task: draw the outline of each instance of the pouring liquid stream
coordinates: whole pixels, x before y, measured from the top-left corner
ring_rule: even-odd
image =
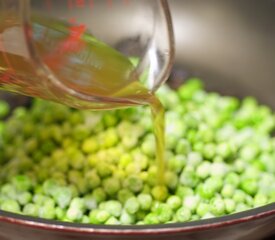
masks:
[[[156,145],[156,160],[158,171],[158,184],[163,184],[164,178],[165,163],[164,154],[165,143],[164,134],[164,109],[159,99],[142,84],[138,79],[129,75],[133,71],[134,67],[129,58],[97,39],[91,34],[87,33],[83,25],[75,26],[64,22],[46,18],[35,16],[32,18],[34,32],[33,37],[35,48],[40,57],[47,67],[58,79],[63,84],[70,89],[81,93],[100,98],[104,105],[91,105],[90,109],[112,109],[112,108],[142,105],[148,105],[150,106]],[[45,86],[45,91],[40,91],[47,79],[38,79],[34,77],[36,71],[32,65],[27,62],[25,57],[19,54],[15,51],[9,51],[9,47],[5,48],[5,44],[8,45],[8,41],[4,42],[2,41],[0,51],[0,87],[6,89],[16,91],[24,94],[66,103],[66,96],[57,95],[57,99],[49,98],[47,86]],[[0,36],[3,41],[3,31],[16,27],[16,23],[13,25],[10,21],[9,26],[0,26]],[[59,91],[53,85],[50,90],[59,93]],[[105,107],[104,103],[104,99],[109,102]],[[109,101],[109,99],[119,99],[119,101]],[[40,84],[37,91],[36,83]]]

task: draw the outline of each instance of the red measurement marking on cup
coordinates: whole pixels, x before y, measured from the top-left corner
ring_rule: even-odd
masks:
[[[60,54],[76,52],[81,50],[83,46],[83,43],[82,39],[81,39],[86,30],[86,26],[83,24],[79,24],[81,25],[73,25],[69,27],[69,35],[58,47],[57,52]],[[76,21],[73,19],[70,20],[74,23]]]
[[[73,0],[67,0],[67,6],[69,10],[70,8],[70,10],[74,8],[74,5]]]
[[[16,81],[15,75],[13,71],[13,70],[8,71],[7,69],[3,74],[2,74],[0,82],[2,84],[9,84],[7,85],[13,84],[17,82],[18,82],[20,81]]]
[[[81,24],[79,25],[72,25],[69,29],[69,38],[70,40],[79,41],[81,37],[82,37],[86,30],[86,28],[85,24]],[[77,23],[76,22],[74,18],[73,18],[69,21],[73,24]]]
[[[45,0],[45,6],[47,10],[52,10],[52,0]]]
[[[93,10],[94,6],[94,2],[95,1],[91,0],[89,2],[90,9]]]
[[[112,8],[113,4],[113,0],[107,0],[107,4],[109,8]]]
[[[84,0],[67,0],[67,5],[68,9],[72,10],[70,9],[80,8],[84,8],[86,5],[86,1]]]
[[[1,83],[9,83],[10,81],[10,77],[8,73],[7,72],[3,73],[3,75],[1,77]]]
[[[86,3],[85,4],[85,0],[76,0],[75,3],[76,7],[79,8],[84,8]]]
[[[50,68],[55,69],[60,69],[66,62],[68,58],[67,54],[71,54],[79,52],[85,47],[85,43],[82,39],[82,37],[86,30],[86,26],[83,24],[77,24],[75,23],[75,19],[70,19],[72,24],[69,28],[69,33],[68,37],[61,42],[49,55],[45,56],[43,60]]]
[[[7,84],[16,83],[15,73],[12,67],[10,65],[9,68],[4,70],[4,72],[1,72],[0,81],[1,84]],[[5,54],[1,54],[4,56],[5,56]],[[5,61],[7,60],[4,57]]]
[[[84,8],[89,6],[91,10],[92,9],[94,8],[94,0],[67,0],[67,8],[70,10],[78,8]],[[114,3],[116,3],[112,0],[105,0],[106,5],[110,8],[112,8]],[[124,5],[128,5],[130,4],[130,0],[121,0],[121,1]]]

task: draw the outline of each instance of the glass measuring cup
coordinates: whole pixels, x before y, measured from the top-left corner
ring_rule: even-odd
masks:
[[[145,91],[154,92],[167,78],[172,65],[172,61],[174,53],[174,45],[172,25],[168,4],[166,0],[28,0],[0,0],[0,80],[1,88],[15,92],[60,102],[76,108],[106,109],[141,104]]]

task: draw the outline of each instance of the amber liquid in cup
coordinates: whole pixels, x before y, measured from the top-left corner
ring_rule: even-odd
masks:
[[[79,106],[83,108],[101,109],[123,107],[135,105],[149,105],[151,109],[156,145],[156,160],[158,168],[158,176],[159,184],[163,184],[163,179],[165,166],[164,153],[164,109],[159,100],[152,92],[147,89],[133,73],[134,67],[129,58],[97,39],[91,34],[87,33],[82,27],[73,25],[63,22],[36,16],[32,18],[33,28],[37,31],[34,35],[34,47],[40,58],[46,66],[48,75],[42,74],[37,74],[37,69],[34,62],[29,60],[28,56],[24,53],[24,49],[12,49],[9,45],[8,52],[3,46],[9,44],[6,31],[2,38],[2,48],[0,48],[0,83],[2,88],[28,95],[66,103],[68,96],[61,92],[58,85],[52,84],[50,80],[52,72],[58,78],[58,82],[70,90],[100,99],[103,105],[83,106],[82,102],[77,103],[77,99],[74,100],[74,106]],[[16,22],[10,22],[9,27],[5,26],[0,27],[0,33],[6,30],[10,30],[12,35],[20,37],[20,30],[16,28]],[[104,99],[108,105],[105,105]]]

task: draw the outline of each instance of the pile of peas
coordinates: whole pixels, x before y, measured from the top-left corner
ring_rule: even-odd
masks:
[[[0,121],[0,210],[42,218],[81,223],[119,225],[140,224],[159,224],[192,221],[231,214],[275,202],[275,139],[273,135],[275,127],[275,116],[271,109],[258,103],[254,98],[250,97],[240,100],[233,97],[221,96],[216,93],[207,93],[203,88],[202,81],[193,78],[176,90],[172,90],[166,85],[159,90],[158,95],[166,109],[166,160],[165,185],[158,185],[155,155],[155,145],[149,107],[140,107],[104,112],[80,111],[58,104],[41,100],[35,100],[30,108],[20,107],[15,109],[7,120]],[[9,107],[3,100],[0,104],[0,116],[2,120],[8,113]]]

